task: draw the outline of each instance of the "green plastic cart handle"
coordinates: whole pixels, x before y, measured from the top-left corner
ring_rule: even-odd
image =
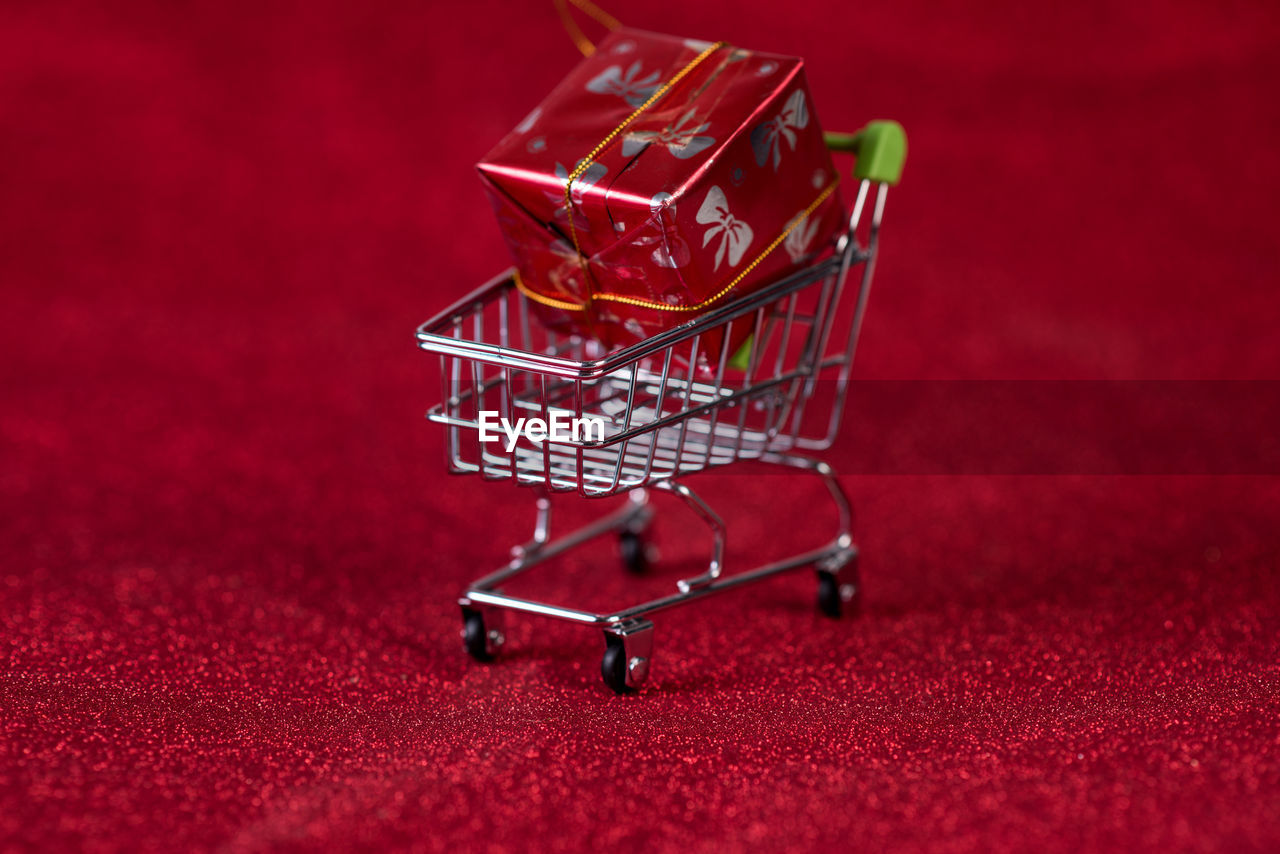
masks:
[[[898,122],[890,120],[874,120],[855,133],[824,133],[824,140],[831,150],[853,153],[856,158],[853,174],[857,179],[868,179],[893,186],[899,182],[907,154],[907,143],[905,131]]]
[[[857,179],[866,179],[894,186],[899,183],[907,155],[907,143],[905,131],[899,122],[888,120],[876,120],[870,122],[855,134],[824,132],[824,140],[829,149],[855,154],[856,160],[853,173]],[[728,362],[729,367],[745,372],[749,364],[753,340],[753,335],[748,337]]]

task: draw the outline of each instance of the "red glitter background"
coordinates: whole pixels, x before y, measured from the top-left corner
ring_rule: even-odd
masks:
[[[411,346],[415,324],[504,265],[504,249],[471,166],[576,60],[548,4],[8,3],[0,9],[0,449],[0,840],[5,848],[118,850],[306,848],[764,850],[1274,850],[1280,846],[1279,481],[1276,477],[852,477],[868,593],[863,618],[834,624],[815,616],[812,579],[797,575],[659,618],[655,673],[642,697],[614,698],[599,682],[596,632],[513,618],[503,662],[474,666],[459,652],[456,592],[529,532],[528,493],[444,474],[438,430],[422,421],[436,367]],[[913,146],[904,184],[890,200],[883,256],[859,363],[867,378],[1279,378],[1280,11],[1270,3],[881,4],[657,3],[613,10],[629,24],[805,56],[823,119],[835,129],[890,115],[907,125]],[[824,535],[815,483],[724,474],[702,480],[709,501],[729,509],[730,561],[759,560]],[[550,597],[617,603],[637,593],[604,547],[579,553],[526,589]],[[659,520],[663,569],[640,587],[663,590],[698,566],[706,534],[680,511]],[[596,507],[566,500],[556,521],[584,520]]]

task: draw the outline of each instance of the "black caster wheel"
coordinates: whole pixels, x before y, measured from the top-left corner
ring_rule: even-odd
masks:
[[[627,694],[639,690],[648,680],[653,652],[653,622],[639,618],[632,618],[613,623],[603,631],[606,647],[601,666],[602,678],[606,685],[617,694]]]
[[[493,641],[485,624],[484,616],[481,612],[463,608],[463,642],[466,652],[475,660],[479,662],[491,662],[495,658]]]
[[[649,566],[644,539],[640,534],[629,530],[625,530],[619,533],[619,546],[622,563],[629,574],[640,575],[648,572]]]
[[[860,594],[857,583],[851,580],[841,584],[839,577],[828,571],[818,570],[818,591],[817,602],[819,610],[827,617],[838,619],[845,615],[855,616],[859,612]]]
[[[817,602],[820,612],[829,617],[837,619],[845,615],[856,616],[860,610],[861,588],[858,569],[858,555],[855,551],[844,557],[835,570],[820,567],[817,571],[818,581],[818,591]]]
[[[627,684],[627,674],[628,662],[625,644],[621,638],[606,637],[607,646],[602,661],[601,670],[603,681],[616,694],[624,694],[631,693],[634,689]]]
[[[844,604],[840,594],[839,583],[834,573],[819,570],[817,574],[818,578],[818,587],[817,602],[819,610],[826,616],[835,619],[841,618],[843,612]]]

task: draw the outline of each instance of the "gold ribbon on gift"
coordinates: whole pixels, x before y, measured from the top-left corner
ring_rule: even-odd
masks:
[[[618,30],[622,24],[615,18],[588,0],[554,0],[555,6],[565,28],[571,39],[584,56],[591,56],[595,51],[595,46],[585,34],[573,18],[568,7],[570,3],[576,8],[609,30]]]
[[[667,312],[691,312],[703,309],[727,295],[774,250],[834,192],[839,183],[838,175],[803,212],[792,218],[780,234],[756,257],[713,296],[695,305],[671,305],[627,296],[595,292],[587,259],[582,252],[574,220],[572,186],[630,124],[661,99],[684,78],[714,53],[729,46],[727,42],[717,41],[707,47],[677,72],[598,143],[578,164],[568,176],[564,190],[564,203],[571,240],[582,271],[587,292],[587,301],[583,303],[572,302],[541,294],[529,288],[517,271],[514,275],[515,287],[529,299],[552,308],[569,311],[585,311],[592,301],[607,301]],[[555,0],[555,5],[570,36],[586,57],[595,53],[595,46],[583,33],[571,16],[566,3],[571,4],[610,30],[617,30],[622,24],[588,0]]]
[[[609,301],[643,308],[675,313],[700,311],[726,296],[772,252],[785,241],[787,237],[830,197],[839,184],[838,175],[806,209],[792,219],[778,236],[745,267],[716,293],[702,302],[692,305],[672,305],[621,295],[605,293],[590,296],[589,301]],[[552,308],[570,311],[586,311],[587,304],[561,300],[538,293],[528,287],[517,270],[513,272],[514,282],[518,290],[529,299]]]
[[[659,101],[678,83],[706,59],[720,49],[727,46],[727,42],[719,41],[710,45],[682,68],[669,80],[660,86],[655,92],[616,127],[580,161],[576,167],[569,175],[565,185],[564,196],[564,205],[567,215],[569,229],[575,251],[580,261],[588,289],[588,301],[592,292],[590,274],[580,246],[575,225],[571,195],[573,183],[593,164],[595,158],[601,154],[622,132],[628,126],[651,106]]]

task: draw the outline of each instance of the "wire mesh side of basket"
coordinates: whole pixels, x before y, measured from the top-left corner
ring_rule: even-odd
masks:
[[[839,369],[845,358],[843,352],[818,360],[819,344],[829,337],[836,312],[830,310],[838,273],[830,264],[815,282],[724,323],[677,340],[648,355],[634,357],[594,377],[564,377],[545,369],[521,368],[467,356],[441,356],[443,402],[429,413],[429,418],[446,426],[446,448],[451,470],[596,496],[613,494],[667,478],[795,447],[816,391],[836,392],[814,381],[822,369]],[[589,364],[595,343],[576,336],[558,336],[530,318],[527,300],[513,287],[502,287],[493,299],[479,304],[455,325],[455,333],[483,341],[503,328],[503,317],[517,322],[506,330],[520,339],[516,348]],[[538,419],[543,425],[598,423],[604,435],[583,430],[559,441],[536,441],[524,430],[511,436],[490,426],[488,442],[481,442],[481,416],[489,425]],[[746,331],[750,337],[744,347],[746,365],[734,368],[731,347]]]
[[[773,452],[824,449],[834,440],[844,405],[851,362],[874,263],[876,230],[873,226],[864,250],[854,238],[857,216],[867,195],[865,181],[849,229],[833,256],[690,323],[608,355],[593,340],[557,334],[540,323],[508,274],[497,278],[419,329],[420,347],[440,354],[443,401],[427,413],[429,419],[444,426],[449,470],[596,498]],[[603,435],[588,431],[546,439],[523,430],[508,436],[496,424],[517,425],[536,418],[543,425],[603,424]],[[850,271],[857,282],[856,299],[841,299]],[[483,426],[490,441],[481,441]]]

